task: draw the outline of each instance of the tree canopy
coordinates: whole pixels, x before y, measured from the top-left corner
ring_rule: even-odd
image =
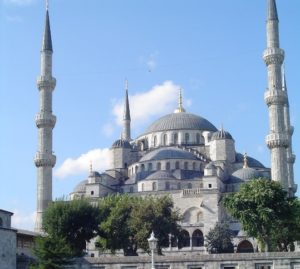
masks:
[[[293,242],[299,239],[300,218],[299,216],[300,204],[298,199],[288,197],[286,192],[282,188],[280,183],[261,178],[259,179],[251,180],[250,182],[242,185],[239,192],[228,194],[223,201],[224,205],[233,217],[237,219],[242,224],[243,228],[249,236],[257,238],[261,245],[261,248],[266,251],[277,250],[284,251],[293,246]]]
[[[210,230],[206,236],[206,238],[207,246],[211,253],[233,253],[234,251],[234,247],[232,241],[233,237],[233,233],[229,228],[229,227],[227,223],[217,223],[214,228]]]

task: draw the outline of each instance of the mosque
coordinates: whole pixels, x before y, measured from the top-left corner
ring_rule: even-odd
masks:
[[[178,106],[173,113],[168,114],[156,120],[141,134],[135,138],[131,137],[130,101],[128,97],[128,87],[127,82],[125,88],[123,126],[121,138],[112,143],[110,150],[110,168],[103,172],[91,171],[88,178],[79,183],[70,195],[71,199],[82,197],[97,199],[112,194],[123,193],[140,196],[155,195],[169,195],[173,199],[175,207],[179,209],[183,217],[181,223],[183,239],[175,246],[170,246],[169,251],[205,251],[204,237],[219,222],[229,221],[231,229],[235,232],[235,244],[238,252],[254,252],[257,246],[254,240],[246,237],[241,228],[239,223],[231,219],[220,203],[222,196],[227,193],[238,191],[241,185],[248,181],[256,178],[263,177],[280,182],[291,197],[295,194],[297,187],[294,182],[293,167],[295,156],[292,152],[292,140],[293,128],[290,123],[288,95],[282,66],[284,61],[284,53],[279,44],[279,22],[275,0],[268,0],[267,37],[267,47],[262,56],[267,67],[268,79],[268,85],[264,97],[269,110],[269,133],[266,138],[266,142],[271,154],[271,168],[266,167],[256,159],[236,151],[235,146],[235,140],[230,133],[222,128],[218,130],[210,121],[198,115],[192,114],[184,109],[181,91],[179,95]],[[41,74],[38,79],[37,83],[40,94],[41,109],[36,118],[36,123],[39,133],[39,148],[35,159],[38,186],[36,231],[42,232],[42,216],[48,204],[52,199],[52,170],[56,160],[52,148],[52,131],[55,125],[56,118],[52,113],[52,93],[55,87],[55,79],[52,75],[52,44],[50,26],[49,13],[47,8],[46,20],[41,53]],[[90,252],[94,257],[100,254],[91,247]]]

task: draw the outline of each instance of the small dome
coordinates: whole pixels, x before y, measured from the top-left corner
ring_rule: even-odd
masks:
[[[236,171],[232,174],[232,177],[245,181],[251,180],[252,179],[259,178],[261,176],[259,172],[256,170],[252,168],[246,167],[247,168],[242,168]]]
[[[193,160],[197,160],[197,157],[192,153],[182,149],[174,147],[166,147],[168,148],[163,147],[165,148],[160,148],[152,151],[147,154],[141,158],[140,162],[149,161],[159,160],[172,159],[182,159]]]
[[[112,148],[132,148],[130,144],[127,140],[120,139],[116,140],[112,145]]]
[[[148,180],[155,180],[153,179],[162,180],[168,180],[172,179],[173,180],[177,178],[169,171],[159,170],[161,171],[158,171],[150,175],[145,179]]]
[[[74,189],[73,190],[74,193],[84,193],[86,190],[86,184],[89,182],[86,180],[84,180],[82,181],[76,185]]]
[[[207,120],[199,116],[189,113],[181,112],[183,113],[174,113],[166,115],[157,120],[148,127],[145,133],[149,133],[162,131],[179,130],[197,130],[210,131],[214,132],[217,130],[215,126]]]
[[[211,162],[209,163],[205,166],[205,169],[216,169],[216,166]]]
[[[230,139],[232,140],[233,139],[230,133],[222,129],[218,131],[213,133],[212,138],[211,136],[211,140],[215,140]]]
[[[247,156],[248,164],[249,167],[261,168],[265,168],[265,166],[257,160],[251,157]],[[240,153],[237,153],[236,156],[236,162],[239,163],[243,163],[244,161],[244,155]]]

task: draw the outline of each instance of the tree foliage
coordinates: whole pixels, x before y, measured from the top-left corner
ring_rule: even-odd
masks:
[[[299,201],[294,198],[289,198],[278,182],[272,181],[261,178],[259,179],[253,180],[246,184],[242,185],[239,192],[230,194],[226,196],[223,202],[225,206],[232,216],[242,223],[243,228],[249,236],[257,238],[261,244],[261,248],[267,250],[287,250],[299,236],[299,229],[300,227],[298,211],[299,213]]]
[[[92,238],[96,236],[99,222],[100,222],[99,215],[97,207],[92,205],[89,201],[82,199],[77,199],[70,201],[66,201],[62,200],[56,201],[50,204],[47,209],[43,218],[43,226],[44,232],[48,235],[53,238],[62,238],[70,247],[74,253],[75,256],[79,256],[83,255],[83,251],[86,247],[86,241],[88,241]]]
[[[173,201],[167,196],[157,198],[149,197],[141,198],[123,195],[105,197],[99,204],[100,214],[103,221],[99,227],[99,238],[96,245],[102,249],[109,249],[113,254],[117,250],[123,249],[125,255],[137,255],[137,249],[139,248],[148,251],[149,249],[147,238],[148,239],[152,230],[155,234],[158,239],[158,250],[161,254],[161,247],[168,246],[169,240],[169,234],[178,235],[179,231],[179,227],[177,223],[180,219],[179,213],[173,210]]]
[[[234,247],[232,242],[233,236],[233,234],[229,227],[227,223],[217,223],[214,228],[210,230],[206,236],[206,238],[207,246],[211,253],[233,253],[234,251]]]

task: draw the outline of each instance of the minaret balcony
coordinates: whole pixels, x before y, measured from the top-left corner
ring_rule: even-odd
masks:
[[[273,133],[266,136],[266,143],[269,148],[270,149],[274,148],[283,147],[287,148],[289,146],[289,142],[288,135],[283,133]]]
[[[56,85],[56,79],[54,77],[42,76],[38,76],[37,81],[38,88],[39,90],[43,90],[44,89],[53,91]]]
[[[52,154],[44,153],[37,152],[35,156],[34,162],[35,162],[36,167],[45,167],[49,166],[50,167],[54,167],[56,162],[56,156]]]
[[[265,50],[263,54],[263,58],[267,66],[273,64],[279,64],[281,65],[283,63],[285,54],[284,50],[280,49],[281,48],[276,48],[270,47]]]
[[[293,164],[294,164],[296,159],[296,155],[294,154],[293,154],[287,158],[287,162]]]
[[[56,121],[56,116],[55,116],[51,114],[42,113],[38,113],[36,116],[35,121],[38,128],[48,127],[50,128],[54,128]]]
[[[265,92],[264,97],[265,101],[268,106],[275,105],[282,105],[287,104],[287,95],[285,91],[273,89],[274,90],[269,90]]]

